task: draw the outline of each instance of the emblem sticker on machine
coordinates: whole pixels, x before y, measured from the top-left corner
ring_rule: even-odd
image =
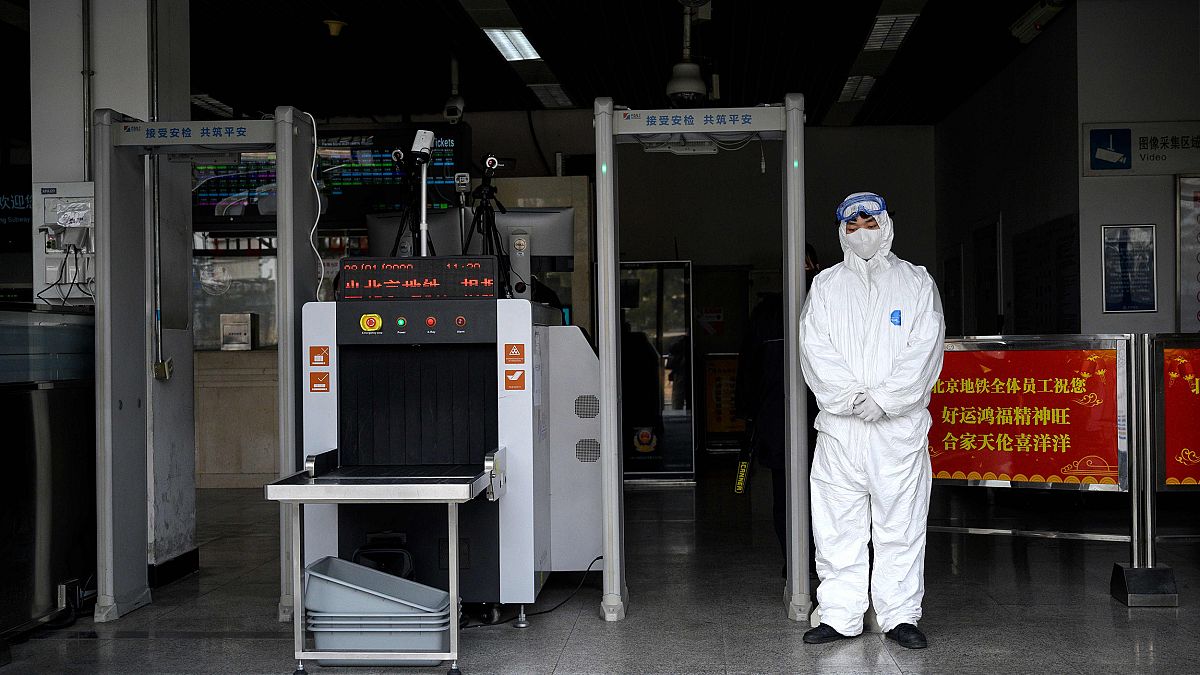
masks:
[[[504,347],[504,364],[525,364],[525,345],[508,343]]]
[[[362,314],[359,321],[361,329],[365,332],[372,332],[379,331],[382,325],[382,317],[378,314]]]
[[[330,392],[330,373],[326,372],[309,372],[309,391],[316,393],[326,393]]]
[[[330,346],[309,346],[309,365],[316,367],[328,367],[330,364]]]
[[[526,371],[522,370],[505,370],[505,383],[504,381],[505,390],[525,390],[525,379]]]

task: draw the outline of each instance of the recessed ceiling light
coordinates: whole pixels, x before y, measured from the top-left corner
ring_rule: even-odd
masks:
[[[541,58],[524,34],[520,28],[485,28],[484,32],[507,61],[532,60]]]
[[[548,84],[532,84],[528,86],[537,97],[544,107],[549,108],[573,108],[574,104],[566,93],[562,88],[560,84],[554,83]]]
[[[875,82],[875,78],[871,76],[864,76],[850,76],[844,85],[838,100],[839,103],[865,100],[869,93]]]
[[[898,50],[917,18],[917,14],[878,15],[863,51]]]

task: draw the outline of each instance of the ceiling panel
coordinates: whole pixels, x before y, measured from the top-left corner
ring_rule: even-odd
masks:
[[[450,54],[458,56],[466,112],[535,109],[542,107],[510,65],[503,60],[462,5],[454,0],[385,2],[316,0],[254,2],[192,1],[193,90],[213,97],[252,117],[271,111],[278,104],[295,105],[321,116],[437,113],[450,92]],[[744,106],[781,101],[787,92],[805,93],[810,124],[819,123],[834,103],[873,24],[879,0],[830,3],[711,0],[711,19],[695,24],[692,53],[707,77],[715,72],[721,85],[716,105]],[[669,106],[664,90],[673,64],[681,60],[682,6],[677,0],[507,0],[511,11],[575,105],[586,109],[597,96],[611,96],[619,104],[637,108]],[[1012,59],[1021,47],[1008,28],[1034,2],[1030,0],[928,0],[913,30],[852,121],[857,124],[935,124]],[[336,18],[348,24],[339,37],[331,37],[323,21]]]

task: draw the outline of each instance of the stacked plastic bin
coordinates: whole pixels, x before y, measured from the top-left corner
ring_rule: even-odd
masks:
[[[448,652],[451,615],[450,598],[447,592],[334,557],[325,557],[307,566],[304,599],[306,629],[312,633],[317,651],[378,652]],[[322,660],[320,665],[365,665],[366,661],[349,659],[334,661]],[[436,666],[439,661],[404,661],[395,664]]]

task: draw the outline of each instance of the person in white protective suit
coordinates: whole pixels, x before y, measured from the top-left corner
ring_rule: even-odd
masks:
[[[945,328],[940,297],[930,273],[891,254],[894,229],[883,198],[873,193],[854,193],[838,207],[839,237],[845,260],[821,272],[813,282],[801,315],[799,331],[803,374],[821,409],[814,423],[818,433],[811,477],[811,504],[821,624],[805,633],[804,642],[816,644],[860,635],[868,605],[869,540],[875,549],[869,588],[874,608],[885,635],[907,648],[924,648],[928,642],[918,627],[924,590],[924,561],[932,469],[926,439],[932,420],[927,410],[931,391],[941,371]]]

